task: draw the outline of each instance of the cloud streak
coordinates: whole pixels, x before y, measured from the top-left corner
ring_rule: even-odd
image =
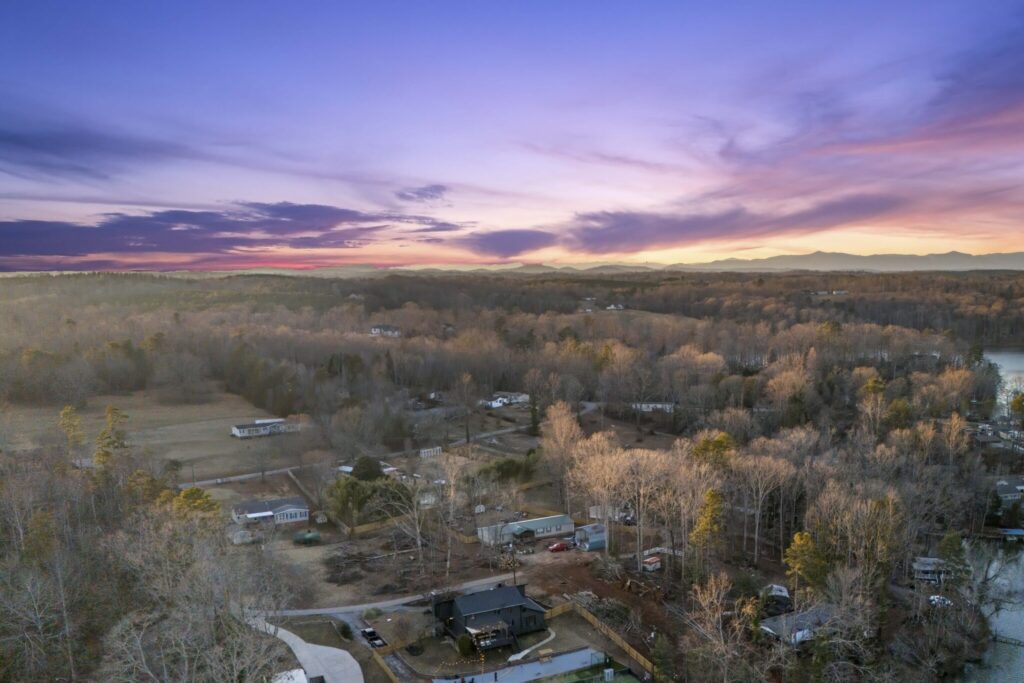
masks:
[[[444,199],[449,190],[447,186],[439,184],[431,184],[418,187],[405,188],[395,192],[395,196],[399,199],[406,202],[427,203],[439,201]]]
[[[137,254],[224,254],[275,248],[306,250],[356,248],[364,245],[395,225],[416,224],[431,228],[447,229],[445,224],[437,224],[429,217],[390,213],[376,213],[318,204],[246,202],[217,211],[166,210],[134,215],[119,213],[106,214],[94,225],[60,221],[25,220],[0,221],[0,263],[14,264],[20,259],[45,257],[57,260],[66,257],[87,257],[94,254],[128,255]]]

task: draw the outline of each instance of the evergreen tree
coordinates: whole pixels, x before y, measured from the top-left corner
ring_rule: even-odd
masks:
[[[797,532],[794,536],[791,544],[784,553],[784,560],[788,568],[787,575],[793,577],[799,585],[799,580],[803,579],[808,586],[815,589],[820,589],[823,585],[828,572],[828,564],[823,553],[808,532]]]
[[[107,406],[106,411],[106,424],[104,428],[96,438],[96,450],[94,454],[94,463],[100,467],[107,467],[111,465],[117,454],[127,448],[126,434],[122,426],[129,417],[113,406]]]

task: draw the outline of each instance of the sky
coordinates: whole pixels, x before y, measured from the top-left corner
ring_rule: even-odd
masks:
[[[1024,0],[885,2],[530,2],[263,2],[38,1],[0,5],[0,270],[315,268],[355,264],[676,263],[832,251],[860,254],[1024,251]]]

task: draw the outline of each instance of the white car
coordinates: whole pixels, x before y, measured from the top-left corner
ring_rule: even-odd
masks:
[[[936,607],[943,608],[947,608],[952,607],[953,603],[950,599],[945,597],[941,595],[932,595],[928,599],[931,606]]]

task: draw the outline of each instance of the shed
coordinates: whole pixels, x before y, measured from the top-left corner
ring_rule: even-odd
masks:
[[[607,539],[607,531],[604,524],[596,523],[578,527],[575,531],[574,536],[576,544],[581,550],[588,551],[602,550],[606,547]]]

